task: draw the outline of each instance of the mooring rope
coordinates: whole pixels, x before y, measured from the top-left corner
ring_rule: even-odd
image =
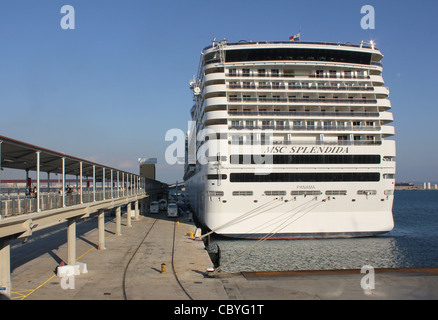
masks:
[[[286,223],[288,220],[292,218],[300,212],[297,212],[292,215],[288,218],[281,224],[275,228],[269,233],[267,234],[252,245],[247,248],[237,255],[225,263],[216,268],[213,272],[213,274],[215,274],[221,270],[223,268],[233,262],[246,253],[252,250],[253,249],[259,244],[264,241],[268,240],[280,231],[299,219],[306,215],[306,214],[310,212],[319,205],[326,201],[326,199],[324,199],[320,201],[307,208],[306,207],[307,212],[304,212],[301,216],[294,220],[283,226],[282,225]]]

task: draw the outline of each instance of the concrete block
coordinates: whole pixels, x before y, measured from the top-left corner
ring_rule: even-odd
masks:
[[[76,266],[80,267],[79,268],[80,275],[81,274],[88,273],[87,267],[86,263],[80,262],[76,262]]]
[[[79,265],[73,265],[75,266],[69,265],[64,265],[62,266],[58,266],[57,271],[57,276],[60,277],[66,277],[70,276],[79,275],[80,274]]]

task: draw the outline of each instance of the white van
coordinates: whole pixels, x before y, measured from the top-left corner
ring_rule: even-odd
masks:
[[[178,208],[176,203],[169,203],[167,211],[167,216],[170,217],[177,217],[178,215]]]
[[[160,205],[159,207],[159,202],[155,201],[152,201],[150,205],[150,213],[157,213],[155,214],[159,213]]]
[[[159,209],[162,210],[166,210],[167,206],[167,200],[163,199],[160,199],[159,202]]]

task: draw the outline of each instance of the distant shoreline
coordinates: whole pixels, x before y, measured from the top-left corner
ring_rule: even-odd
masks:
[[[425,189],[424,186],[395,186],[395,190],[417,190],[434,191],[438,191],[438,189],[436,189],[433,187],[432,187],[429,189]]]

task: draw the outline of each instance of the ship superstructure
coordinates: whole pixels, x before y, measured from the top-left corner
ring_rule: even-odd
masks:
[[[395,140],[386,139],[394,135],[393,118],[388,88],[384,86],[381,61],[383,56],[373,43],[349,44],[294,41],[269,41],[229,43],[219,40],[202,51],[198,73],[190,85],[194,96],[194,104],[190,111],[193,124],[186,142],[185,181],[192,209],[200,223],[214,232],[233,237],[256,238],[303,238],[368,236],[390,231],[394,225],[392,211],[395,179]]]

